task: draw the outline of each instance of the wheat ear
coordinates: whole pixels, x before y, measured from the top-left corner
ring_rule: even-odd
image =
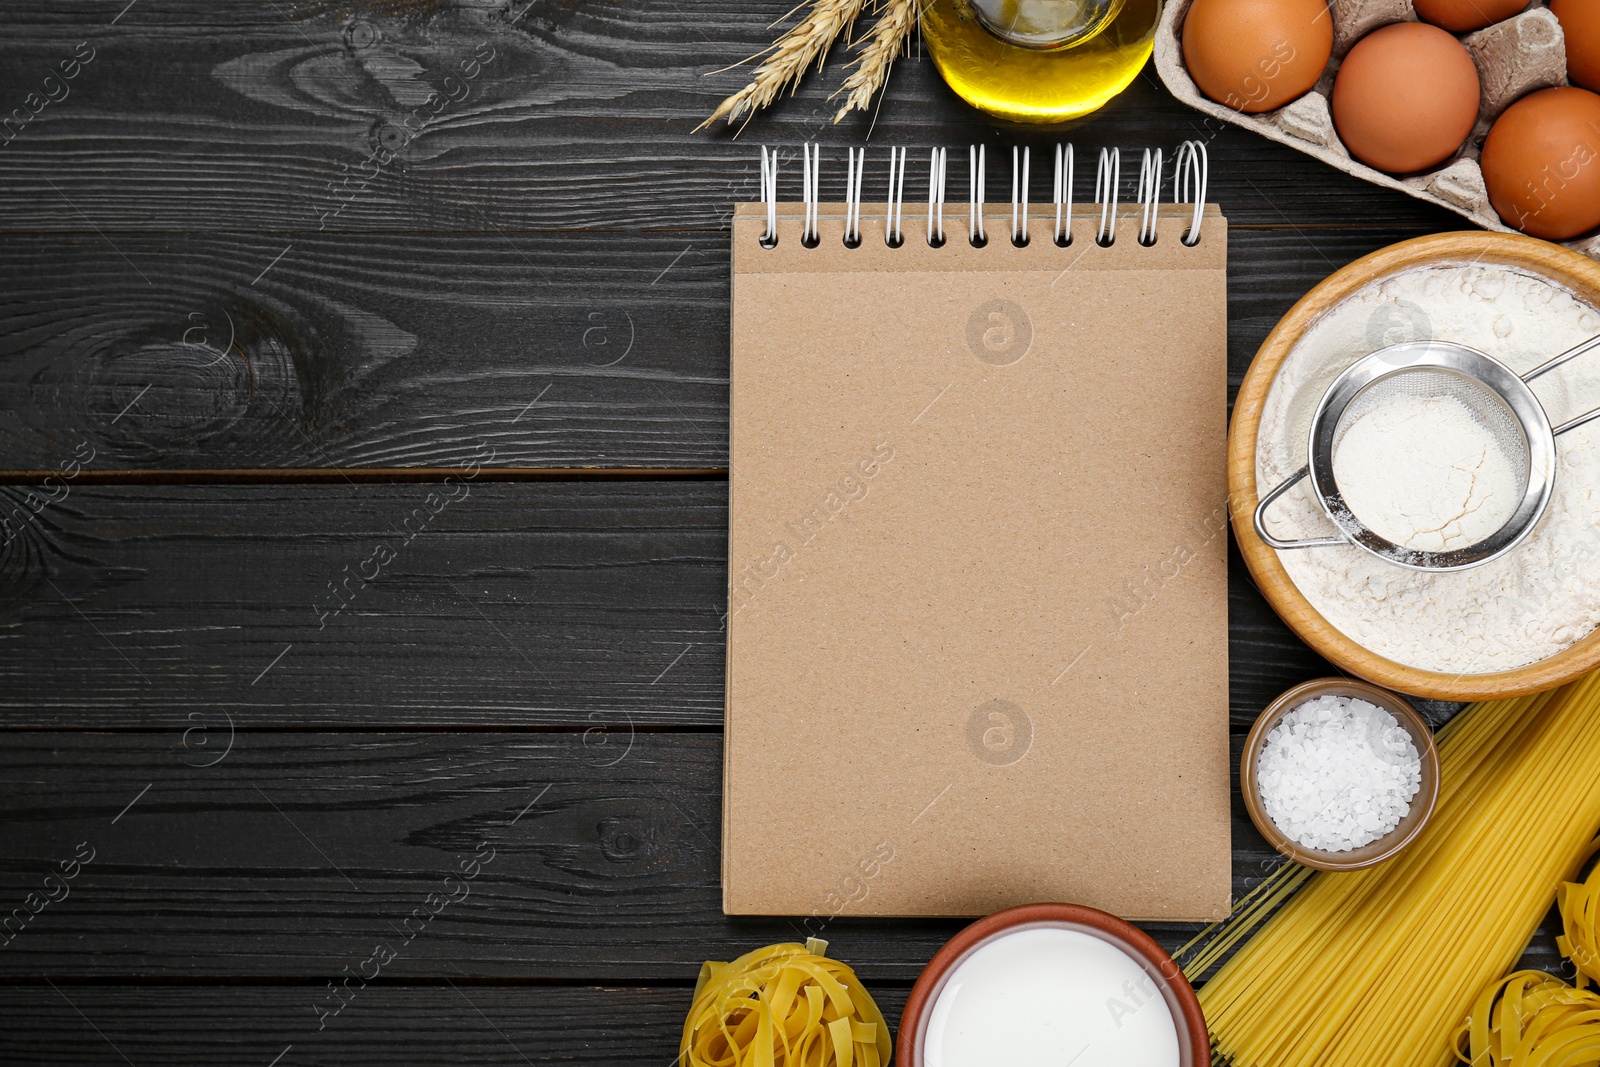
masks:
[[[833,118],[837,124],[848,112],[866,108],[885,81],[893,62],[900,53],[917,22],[918,0],[883,0],[883,10],[854,63],[855,68],[835,94],[848,93],[846,101]]]
[[[796,84],[813,61],[821,68],[829,49],[838,37],[860,14],[865,0],[813,0],[810,10],[799,23],[780,37],[769,50],[769,55],[756,70],[751,83],[724,100],[696,130],[704,129],[723,117],[730,123],[743,115],[750,114],[771,104],[785,88]]]

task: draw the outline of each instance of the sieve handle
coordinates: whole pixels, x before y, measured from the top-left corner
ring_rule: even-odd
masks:
[[[1291,488],[1309,475],[1309,466],[1303,466],[1298,472],[1283,482],[1262,498],[1254,512],[1253,524],[1257,537],[1276,550],[1285,550],[1338,546],[1350,543],[1343,537],[1317,538],[1289,541],[1278,539],[1267,530],[1265,523],[1265,514],[1269,507]]]
[[[1546,373],[1555,369],[1574,359],[1600,347],[1600,336],[1596,336],[1570,349],[1528,372],[1522,379],[1526,384]],[[1600,406],[1584,414],[1576,417],[1553,429],[1552,435],[1557,436],[1600,418]]]

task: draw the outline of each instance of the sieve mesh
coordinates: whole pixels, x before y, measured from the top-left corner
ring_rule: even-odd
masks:
[[[1338,416],[1331,440],[1330,458],[1336,455],[1348,431],[1363,417],[1403,397],[1448,399],[1456,401],[1489,433],[1494,444],[1504,455],[1513,473],[1518,497],[1526,492],[1529,484],[1531,459],[1528,440],[1521,422],[1502,396],[1486,384],[1469,375],[1435,367],[1425,366],[1399,370],[1371,383],[1354,396]],[[1353,518],[1365,528],[1360,516],[1351,514]]]

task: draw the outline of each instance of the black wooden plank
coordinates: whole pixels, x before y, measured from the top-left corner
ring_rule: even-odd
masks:
[[[417,1064],[510,1067],[557,1063],[601,1067],[671,1067],[691,996],[689,988],[488,987],[466,982],[423,988],[397,986],[379,981],[351,994],[347,1008],[324,1023],[316,1009],[330,1001],[326,985],[112,986],[49,985],[0,987],[0,1060],[10,1064],[123,1063],[207,1067],[223,1064],[288,1067]],[[881,1008],[896,1026],[906,993],[902,986],[873,991]]]
[[[730,918],[721,915],[719,880],[721,741],[716,733],[637,733],[597,748],[579,732],[374,735],[275,732],[239,733],[225,757],[204,768],[177,735],[12,733],[0,757],[0,803],[8,846],[0,860],[0,898],[21,906],[62,861],[90,855],[61,901],[43,906],[0,952],[0,975],[249,976],[337,975],[367,959],[380,942],[394,950],[394,979],[473,976],[595,982],[654,980],[691,982],[703,958],[728,958],[759,944],[804,936],[804,917]],[[960,920],[839,919],[817,923],[866,978],[910,980]],[[1235,881],[1241,892],[1278,863],[1235,804]],[[427,922],[405,923],[436,892],[456,895]],[[1182,942],[1195,927],[1157,924],[1151,931],[1170,948]],[[492,856],[465,888],[445,882],[480,855]]]
[[[58,897],[13,931],[0,956],[0,976],[340,976],[347,964],[356,972],[381,944],[395,955],[382,974],[399,981],[475,977],[593,982],[667,981],[691,985],[703,958],[728,959],[759,944],[803,937],[806,917],[729,919],[719,912],[721,737],[711,733],[639,733],[605,749],[588,744],[582,732],[379,735],[272,731],[239,734],[226,754],[206,768],[175,734],[12,733],[0,756],[0,812],[8,847],[0,857],[0,899],[17,908],[48,887]],[[839,919],[815,923],[866,980],[910,981],[961,920]],[[1249,823],[1234,789],[1234,891],[1241,894],[1281,863]],[[1170,950],[1187,939],[1194,926],[1154,923],[1149,930]],[[62,868],[76,873],[64,886],[44,879]],[[425,906],[437,912],[428,920],[406,918]]]
[[[831,125],[845,51],[841,45],[830,68],[735,141],[726,133],[692,133],[721,97],[741,86],[748,68],[707,76],[766,47],[789,1],[606,2],[217,5],[198,0],[145,0],[115,21],[97,5],[68,14],[42,0],[6,6],[0,57],[0,97],[10,107],[44,99],[45,78],[77,53],[94,57],[18,130],[0,154],[0,229],[64,229],[89,234],[151,227],[256,228],[293,233],[316,229],[716,228],[734,197],[752,198],[754,144],[825,140],[834,156],[861,140],[914,146],[1031,143],[1041,148],[1069,135],[1089,161],[1101,146],[1174,148],[1180,140],[1201,136],[1213,146],[1213,196],[1240,222],[1307,226],[1321,223],[1456,227],[1455,217],[1398,193],[1364,184],[1300,153],[1206,117],[1174,100],[1150,69],[1104,111],[1065,129],[998,127],[946,90],[926,57],[915,53],[897,62],[889,91],[876,112]],[[385,134],[396,161],[366,164],[386,123],[398,131],[409,119],[414,135]],[[1042,165],[1036,169],[1035,200],[1051,187]],[[1087,166],[1079,175],[1080,196],[1093,189]],[[842,164],[823,180],[842,191]],[[429,104],[436,90],[457,98]]]
[[[94,452],[91,469],[291,468],[441,466],[719,467],[726,454],[728,251],[720,245],[687,254],[682,240],[570,234],[316,235],[294,239],[187,233],[100,236],[13,235],[0,268],[0,405],[0,464],[53,471],[84,441]]]
[[[281,238],[185,231],[114,236],[11,235],[0,271],[0,470],[55,471],[83,448],[91,471],[459,466],[492,453],[492,466],[718,468],[727,465],[728,247],[719,234],[327,234]],[[1230,233],[1229,366],[1234,389],[1263,337],[1295,301],[1335,268],[1408,234],[1361,227],[1347,230],[1235,229]]]
[[[62,726],[148,726],[180,732],[198,722],[219,730],[267,725],[593,725],[599,733],[636,723],[720,725],[722,713],[722,607],[726,578],[726,483],[687,482],[495,483],[457,480],[453,484],[127,487],[65,486],[66,498],[45,507],[0,549],[0,702],[8,726],[49,721]],[[50,489],[4,487],[0,499],[14,518]]]
[[[380,1065],[399,1063],[461,1064],[465,1067],[524,1067],[531,1062],[665,1067],[674,1061],[692,986],[616,987],[487,984],[445,977],[437,984],[410,987],[381,978],[346,995],[347,1004],[336,1016],[324,1017],[330,1003],[326,984],[83,984],[62,979],[49,984],[0,985],[0,1058],[9,1063],[64,1064],[116,1062],[119,1054],[134,1064],[211,1065],[218,1063]],[[910,988],[906,980],[872,980],[869,990],[899,1042],[898,1023]],[[1571,977],[1570,966],[1562,969],[1553,950],[1555,927],[1547,922],[1518,966],[1553,970]]]
[[[722,723],[726,568],[726,483],[701,481],[465,482],[446,484],[0,487],[0,505],[17,527],[0,547],[0,724],[11,727],[134,727],[168,729],[286,726],[593,726],[603,731],[650,725],[718,726]],[[1236,553],[1230,567],[1231,704],[1234,724],[1244,728],[1282,689],[1332,670],[1290,634],[1262,600]]]

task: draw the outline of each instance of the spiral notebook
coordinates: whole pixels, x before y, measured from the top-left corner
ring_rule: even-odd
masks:
[[[802,165],[802,202],[778,202],[775,170],[763,169],[763,202],[737,205],[733,223],[730,557],[722,872],[726,913],[805,915],[810,932],[837,915],[970,916],[1032,901],[1074,901],[1140,920],[1212,920],[1228,914],[1231,878],[1226,575],[1226,219],[1193,188],[1204,157],[1192,149],[1179,163],[1195,205],[1159,203],[1161,163],[1146,156],[1139,200],[1119,207],[1116,160],[1102,157],[1095,204],[1074,206],[1059,152],[1053,201],[1028,205],[1026,162],[1014,167],[1012,202],[985,206],[981,159],[969,157],[968,208],[939,206],[950,171],[935,152],[926,179],[931,206],[906,202],[904,157],[889,162],[889,203],[862,204],[862,158],[820,164],[846,169],[847,201],[823,205],[809,149]]]

